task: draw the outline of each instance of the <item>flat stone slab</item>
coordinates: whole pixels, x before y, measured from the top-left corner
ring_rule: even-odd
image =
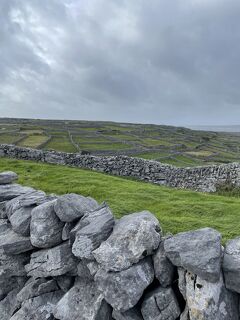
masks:
[[[54,317],[61,320],[97,320],[95,319],[104,320],[111,320],[112,309],[111,309],[104,300],[103,294],[99,291],[94,282],[86,280],[85,281],[77,279],[74,285],[63,297],[56,306],[54,310]]]
[[[0,236],[0,249],[3,249],[5,253],[11,255],[15,255],[32,250],[33,248],[29,237],[25,237],[16,233],[12,230],[9,227],[8,229],[1,233]]]
[[[18,175],[14,172],[10,171],[5,171],[7,172],[1,172],[0,175],[0,185],[10,184],[18,179]]]
[[[39,277],[59,276],[67,273],[71,271],[77,267],[77,263],[76,258],[72,255],[71,247],[68,242],[59,245],[55,247],[48,249],[43,249],[35,252],[31,254],[31,258],[30,263],[26,265],[26,269],[28,276]]]
[[[27,193],[34,191],[34,189],[29,187],[25,187],[17,184],[9,184],[5,185],[0,185],[0,202],[6,201]]]
[[[101,269],[97,272],[94,278],[98,287],[102,292],[106,301],[117,311],[124,312],[132,308],[137,304],[141,297],[145,289],[150,285],[154,278],[154,272],[152,264],[151,258],[147,257],[136,264],[125,270],[118,272],[114,272],[108,271]]]
[[[130,214],[123,217],[118,221],[116,223],[112,233],[106,241],[102,243],[100,247],[93,252],[93,254],[98,263],[106,270],[115,271],[120,271],[128,268],[133,264],[138,262],[145,257],[152,254],[158,247],[160,242],[161,236],[159,223],[156,217],[146,210],[142,212]]]
[[[195,231],[183,232],[165,240],[164,244],[164,248],[166,255],[175,266],[182,267],[208,281],[215,282],[219,280],[220,274],[220,268],[222,253],[221,241],[221,237],[220,233],[213,229],[209,228],[204,228]]]

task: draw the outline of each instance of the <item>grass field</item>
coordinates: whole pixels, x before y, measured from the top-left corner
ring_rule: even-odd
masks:
[[[29,135],[24,139],[20,141],[17,145],[20,146],[25,147],[38,148],[38,146],[45,142],[48,138],[47,136],[40,134],[38,134],[34,133],[36,134]]]
[[[1,158],[0,161],[0,171],[8,170],[12,170],[18,173],[20,178],[19,183],[46,191],[48,193],[62,194],[72,192],[93,197],[100,202],[106,201],[109,205],[116,217],[120,217],[126,214],[143,210],[149,210],[157,216],[162,226],[165,233],[175,233],[205,227],[211,227],[215,228],[222,233],[224,242],[229,239],[240,235],[240,198],[234,197],[228,197],[211,194],[206,194],[183,190],[178,190],[123,178],[110,176],[105,174],[97,173],[92,171],[27,161],[23,161]]]

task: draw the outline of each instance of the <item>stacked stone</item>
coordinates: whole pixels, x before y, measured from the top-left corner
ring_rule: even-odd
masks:
[[[221,245],[221,235],[215,230],[208,228],[178,234],[174,236],[163,237],[158,220],[148,211],[134,213],[115,220],[108,206],[104,202],[101,206],[92,198],[74,194],[67,194],[62,196],[48,195],[41,191],[16,184],[17,175],[12,172],[0,173],[0,310],[1,320],[175,320],[239,320],[240,267],[240,238],[228,242],[224,251]]]

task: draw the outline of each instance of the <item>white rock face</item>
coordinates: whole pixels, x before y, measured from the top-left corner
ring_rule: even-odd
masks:
[[[208,282],[193,274],[187,271],[186,276],[186,297],[189,310],[189,314],[190,320],[239,320],[238,299],[237,295],[230,291],[225,288],[222,275],[220,277],[219,281],[215,283]]]

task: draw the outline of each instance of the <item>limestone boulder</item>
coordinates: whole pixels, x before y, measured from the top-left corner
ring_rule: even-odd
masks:
[[[10,184],[17,180],[18,179],[18,175],[14,172],[10,171],[5,171],[7,172],[1,172],[0,175],[0,185]]]
[[[30,239],[33,246],[40,248],[47,248],[55,246],[62,242],[62,232],[64,225],[60,220],[56,214],[54,209],[54,205],[57,200],[52,200],[54,201],[47,202],[40,205],[33,209],[31,214],[30,231]]]
[[[96,285],[93,281],[83,280],[76,279],[74,286],[66,293],[56,306],[54,310],[54,317],[61,320],[99,320],[97,319],[111,320],[112,311],[108,304],[105,301],[102,293],[97,289]]]
[[[124,312],[132,308],[137,304],[141,297],[145,289],[150,285],[154,278],[154,271],[151,258],[149,257],[142,260],[138,263],[125,270],[119,272],[115,272],[107,271],[103,269],[99,269],[95,275],[95,280],[98,287],[102,292],[105,299],[116,311]]]
[[[221,274],[218,281],[214,283],[209,282],[187,271],[186,278],[186,293],[187,303],[189,311],[189,316],[190,320],[211,320],[215,319],[222,320],[239,320],[239,302],[237,294],[230,291],[225,288],[222,275]]]
[[[29,187],[22,186],[17,184],[9,184],[5,185],[0,185],[0,202],[10,200],[24,194],[34,191],[34,189]]]
[[[6,209],[6,205],[7,201],[2,201],[4,202],[0,202],[0,219],[6,219],[7,217]]]
[[[113,229],[114,223],[114,218],[112,213],[108,207],[104,206],[93,212],[89,213],[80,220],[80,221],[84,226],[76,232],[75,239],[72,247],[72,251],[75,256],[81,259],[87,259],[94,260],[94,256],[93,256],[92,252],[99,247],[101,243],[107,239],[110,235]]]
[[[16,233],[10,228],[9,228],[4,231],[5,232],[0,233],[0,249],[3,249],[5,253],[10,255],[14,255],[26,252],[32,250],[33,248],[29,237],[25,237]]]
[[[175,320],[179,317],[181,312],[175,294],[171,288],[166,288],[160,287],[145,295],[141,308],[141,310],[144,320]]]
[[[213,229],[209,228],[204,228],[195,231],[183,232],[165,240],[164,244],[164,248],[166,255],[169,259],[175,266],[182,267],[187,270],[195,274],[208,281],[215,282],[219,280],[220,274],[220,268],[222,255],[221,238],[220,233]]]
[[[118,221],[115,225],[112,233],[108,239],[102,243],[100,247],[93,252],[95,259],[108,271],[120,271],[128,268],[145,257],[152,254],[158,247],[161,239],[161,230],[158,221],[154,215],[147,211],[136,213],[125,216]]]
[[[226,287],[229,289],[238,293],[240,293],[240,237],[239,236],[238,238],[228,241],[225,248],[223,262],[223,269]]]
[[[4,281],[5,280],[10,278],[11,277],[18,276],[16,277],[26,276],[25,266],[29,261],[30,259],[28,254],[26,253],[15,255],[7,255],[2,248],[1,250],[0,248],[0,280]]]
[[[77,267],[77,263],[76,258],[72,255],[71,247],[67,241],[55,247],[48,249],[43,249],[35,252],[31,254],[30,263],[25,266],[28,276],[39,277],[59,276],[67,273],[71,271]]]
[[[58,198],[55,204],[54,208],[57,215],[61,221],[66,222],[71,222],[76,220],[82,217],[85,213],[93,211],[97,209],[98,205],[98,203],[93,199],[89,197],[85,197],[80,195],[74,194],[66,194],[59,197]]]

